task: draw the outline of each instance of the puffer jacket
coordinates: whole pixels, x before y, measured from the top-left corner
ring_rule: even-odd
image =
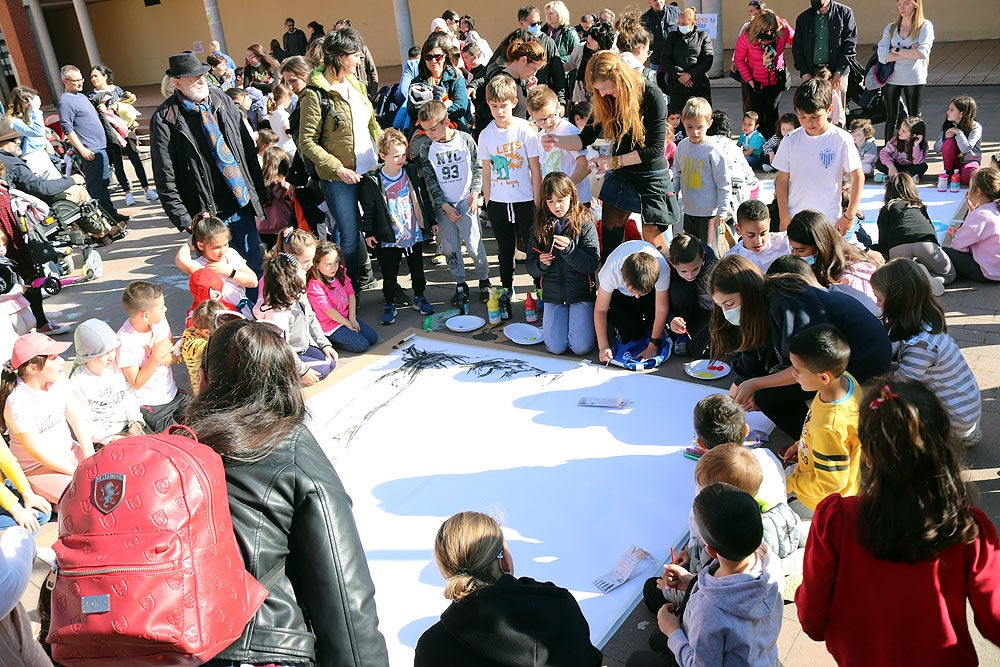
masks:
[[[703,30],[693,30],[686,35],[679,32],[673,32],[666,37],[663,54],[663,68],[669,78],[670,87],[691,94],[697,94],[710,89],[708,74],[714,60],[713,42]],[[676,77],[685,72],[692,76],[693,86],[689,89],[678,82]]]
[[[546,303],[569,304],[595,300],[595,283],[593,275],[600,261],[600,247],[595,224],[586,223],[583,227],[579,238],[573,240],[565,250],[554,250],[554,260],[547,268],[539,260],[539,252],[534,249],[549,250],[542,247],[533,229],[530,236],[527,250],[526,269],[531,276],[540,279],[543,292],[543,298]]]
[[[775,72],[785,67],[783,52],[787,44],[791,42],[793,33],[790,28],[782,26],[776,38],[775,47],[776,55],[775,70],[771,70],[764,64],[764,52],[759,42],[750,42],[747,31],[738,36],[733,60],[745,83],[758,82],[764,87],[774,86],[778,83]]]
[[[270,590],[268,597],[244,630],[242,636],[219,655],[217,659],[248,663],[308,663],[326,667],[385,667],[389,664],[385,641],[378,628],[374,597],[374,587],[351,510],[351,502],[335,470],[308,429],[300,424],[265,457],[254,463],[246,464],[224,459],[230,507],[235,534],[247,569]]]
[[[309,84],[325,92],[331,105],[324,117],[320,99],[316,90],[307,87],[300,95],[300,122],[297,148],[315,166],[318,177],[326,181],[340,181],[336,171],[343,167],[354,170],[357,164],[354,148],[354,126],[349,102],[332,88],[324,76],[325,66],[320,66],[313,71]],[[382,133],[371,104],[366,95],[365,86],[352,75],[347,75],[347,81],[360,95],[371,112],[368,127],[373,143],[377,142]]]

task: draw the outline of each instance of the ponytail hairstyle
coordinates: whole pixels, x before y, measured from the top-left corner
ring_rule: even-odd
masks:
[[[891,341],[895,342],[907,339],[922,332],[928,326],[931,333],[947,333],[947,328],[944,310],[933,294],[930,280],[925,272],[914,260],[907,258],[895,258],[876,270],[871,276],[870,284],[882,297],[882,319]]]
[[[220,219],[206,212],[201,212],[193,221],[191,227],[191,233],[192,237],[191,242],[194,249],[200,253],[202,251],[198,244],[201,243],[207,243],[218,236],[225,235],[228,242],[231,238],[231,232],[227,224]]]
[[[932,560],[952,546],[971,543],[978,535],[978,526],[971,512],[971,500],[961,474],[961,463],[956,445],[950,441],[950,423],[947,411],[935,394],[919,381],[894,379],[890,376],[872,381],[862,396],[858,430],[864,460],[870,469],[862,477],[858,493],[857,528],[858,541],[878,559],[911,564]]]
[[[319,271],[318,266],[320,260],[330,254],[336,254],[340,264],[334,278],[344,285],[347,276],[344,261],[344,257],[339,246],[331,241],[320,241],[316,248],[313,264],[310,268],[308,275],[309,279],[314,279],[318,280],[328,287],[331,287],[331,280]]]
[[[38,355],[28,360],[15,369],[11,366],[9,361],[3,364],[0,374],[0,433],[6,432],[8,428],[4,415],[6,403],[15,386],[18,379],[24,379],[27,375],[41,372],[47,361],[47,355]]]
[[[476,590],[484,588],[497,582],[496,565],[504,552],[504,537],[499,525],[493,518],[480,512],[466,511],[453,515],[442,524],[436,535],[434,549],[435,560],[446,582],[444,597],[455,602],[460,601]]]
[[[291,308],[297,303],[299,298],[305,291],[306,287],[303,281],[298,275],[299,263],[295,256],[284,252],[280,252],[265,261],[263,269],[263,283],[262,300],[265,307],[270,309],[283,310]]]
[[[570,197],[570,203],[567,215],[567,226],[557,233],[573,239],[579,239],[584,225],[591,221],[591,212],[580,203],[577,188],[569,176],[561,172],[552,172],[543,179],[541,186],[541,198],[542,204],[536,212],[534,227],[533,231],[537,240],[545,247],[551,246],[553,236],[556,232],[555,223],[559,222],[550,212],[547,204],[548,200],[566,197]]]
[[[829,220],[821,213],[814,210],[806,209],[794,215],[787,229],[788,239],[797,243],[815,247],[817,251],[817,258],[812,268],[821,286],[826,287],[833,283],[838,282],[843,273],[853,264],[868,261],[853,245],[848,244]]]
[[[974,188],[979,190],[989,201],[996,203],[1000,206],[1000,170],[995,167],[981,167],[974,172],[970,180],[970,189]]]
[[[291,100],[291,89],[283,84],[279,83],[274,85],[267,103],[267,111],[270,113],[276,110],[282,100]]]
[[[642,117],[642,104],[644,93],[644,80],[641,74],[627,65],[612,51],[600,51],[591,58],[586,67],[586,89],[593,91],[594,83],[609,81],[614,83],[617,89],[617,96],[595,94],[593,98],[594,110],[594,123],[601,125],[605,137],[617,145],[626,135],[630,134],[636,147],[645,147],[646,132]]]
[[[714,304],[710,322],[710,358],[719,359],[734,352],[765,347],[770,343],[770,333],[768,321],[769,295],[768,281],[757,266],[741,255],[727,255],[716,262],[709,273],[709,294],[739,294],[741,298],[740,325],[735,327],[726,320],[721,307]]]
[[[298,229],[292,229],[279,234],[276,247],[277,253],[287,253],[297,257],[308,253],[315,250],[317,243],[317,239],[312,233]]]

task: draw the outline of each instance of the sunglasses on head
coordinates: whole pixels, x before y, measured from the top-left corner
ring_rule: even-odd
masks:
[[[438,62],[443,60],[446,57],[444,53],[439,53],[435,54],[427,54],[425,57],[426,60]]]

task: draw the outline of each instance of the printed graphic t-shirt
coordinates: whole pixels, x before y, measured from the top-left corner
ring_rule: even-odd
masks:
[[[533,126],[524,119],[514,118],[512,123],[508,128],[500,130],[493,121],[481,133],[478,142],[478,150],[480,158],[483,162],[489,162],[490,172],[490,201],[509,203],[535,201],[528,161],[531,157],[538,158],[541,151],[537,133]]]

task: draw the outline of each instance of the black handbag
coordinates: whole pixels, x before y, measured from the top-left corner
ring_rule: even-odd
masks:
[[[777,83],[781,90],[786,91],[790,89],[791,85],[787,67],[783,67],[780,69],[775,71],[775,75]]]

